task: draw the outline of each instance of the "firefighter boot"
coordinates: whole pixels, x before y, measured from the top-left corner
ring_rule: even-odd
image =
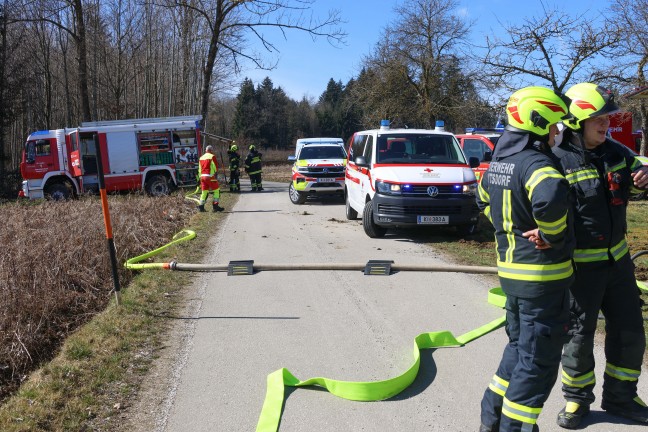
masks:
[[[568,429],[577,429],[581,423],[582,419],[590,413],[590,409],[589,405],[582,405],[578,403],[574,402],[568,401],[563,409],[559,413],[557,419],[557,423],[560,427]]]
[[[213,206],[213,212],[219,212],[224,211],[224,208],[219,206],[218,203],[214,203]]]
[[[197,207],[200,212],[204,212],[206,211],[204,205],[205,204],[199,204]]]
[[[601,406],[601,408],[611,414],[618,416],[627,418],[641,423],[648,424],[648,407],[638,396],[629,401],[621,403],[614,403],[603,400]]]
[[[498,432],[499,430],[499,423],[498,421],[495,425],[491,426],[487,426],[482,423],[480,426],[479,431],[480,432]]]

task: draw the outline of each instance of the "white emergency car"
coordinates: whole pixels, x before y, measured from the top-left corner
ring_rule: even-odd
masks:
[[[292,169],[292,179],[289,189],[289,196],[292,203],[297,204],[304,204],[309,196],[337,195],[341,198],[343,196],[345,167],[347,162],[347,156],[342,138],[312,138],[297,140],[296,156],[288,156],[288,160],[294,162]]]
[[[357,132],[349,139],[349,159],[345,175],[345,186],[346,218],[352,220],[361,215],[365,233],[372,238],[384,236],[388,228],[430,225],[456,226],[459,233],[465,235],[473,233],[477,226],[479,211],[475,202],[477,183],[472,168],[480,165],[477,158],[466,158],[453,134],[445,131],[441,121],[434,130],[410,129],[390,129],[388,121],[382,120],[380,129]]]

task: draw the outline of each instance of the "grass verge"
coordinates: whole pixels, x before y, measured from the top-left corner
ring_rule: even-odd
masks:
[[[137,275],[129,286],[123,288],[120,307],[112,300],[107,308],[67,338],[56,357],[28,377],[16,393],[5,401],[0,408],[0,428],[3,432],[24,431],[84,431],[119,430],[119,415],[136,393],[163,340],[170,321],[158,317],[172,314],[184,305],[182,287],[190,284],[195,274],[162,270],[148,270]],[[173,258],[185,262],[201,262],[207,249],[207,244],[224,214],[200,213],[190,217],[189,226],[198,234],[194,240],[175,245],[154,258],[154,262],[168,262]],[[238,196],[223,193],[221,200],[223,207],[232,208]]]

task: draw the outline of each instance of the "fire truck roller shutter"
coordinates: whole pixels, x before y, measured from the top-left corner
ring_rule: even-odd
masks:
[[[139,167],[138,146],[135,132],[126,131],[120,132],[107,132],[106,135],[109,161],[111,173],[117,174],[139,172]]]

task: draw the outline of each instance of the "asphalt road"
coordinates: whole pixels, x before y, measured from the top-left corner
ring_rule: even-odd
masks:
[[[487,303],[487,291],[496,284],[493,276],[446,273],[401,272],[387,276],[366,276],[360,271],[299,271],[299,263],[359,263],[374,259],[394,260],[398,264],[447,264],[443,256],[424,244],[434,233],[391,232],[383,239],[369,239],[363,232],[360,221],[346,221],[342,201],[310,201],[298,207],[290,202],[286,184],[266,183],[264,193],[244,192],[213,239],[209,264],[225,264],[233,260],[253,259],[257,264],[295,264],[292,271],[263,271],[250,276],[228,276],[223,272],[201,274],[195,283],[186,318],[177,321],[177,342],[165,356],[172,367],[154,372],[158,390],[147,397],[155,399],[150,413],[155,419],[139,423],[142,429],[169,432],[254,431],[264,401],[267,374],[284,367],[303,380],[316,377],[355,381],[383,380],[402,374],[413,363],[413,340],[420,332],[449,330],[458,336],[503,315],[503,311]],[[498,364],[507,337],[502,328],[462,347],[422,351],[421,369],[414,383],[402,393],[384,402],[357,402],[345,400],[315,388],[289,390],[279,431],[478,431],[480,400]],[[588,431],[635,431],[643,427],[605,414],[596,402],[586,424]],[[555,417],[564,402],[556,386],[538,422],[542,431],[556,431]],[[604,359],[598,346],[597,375],[601,383]],[[640,394],[648,398],[647,378],[640,380]]]

